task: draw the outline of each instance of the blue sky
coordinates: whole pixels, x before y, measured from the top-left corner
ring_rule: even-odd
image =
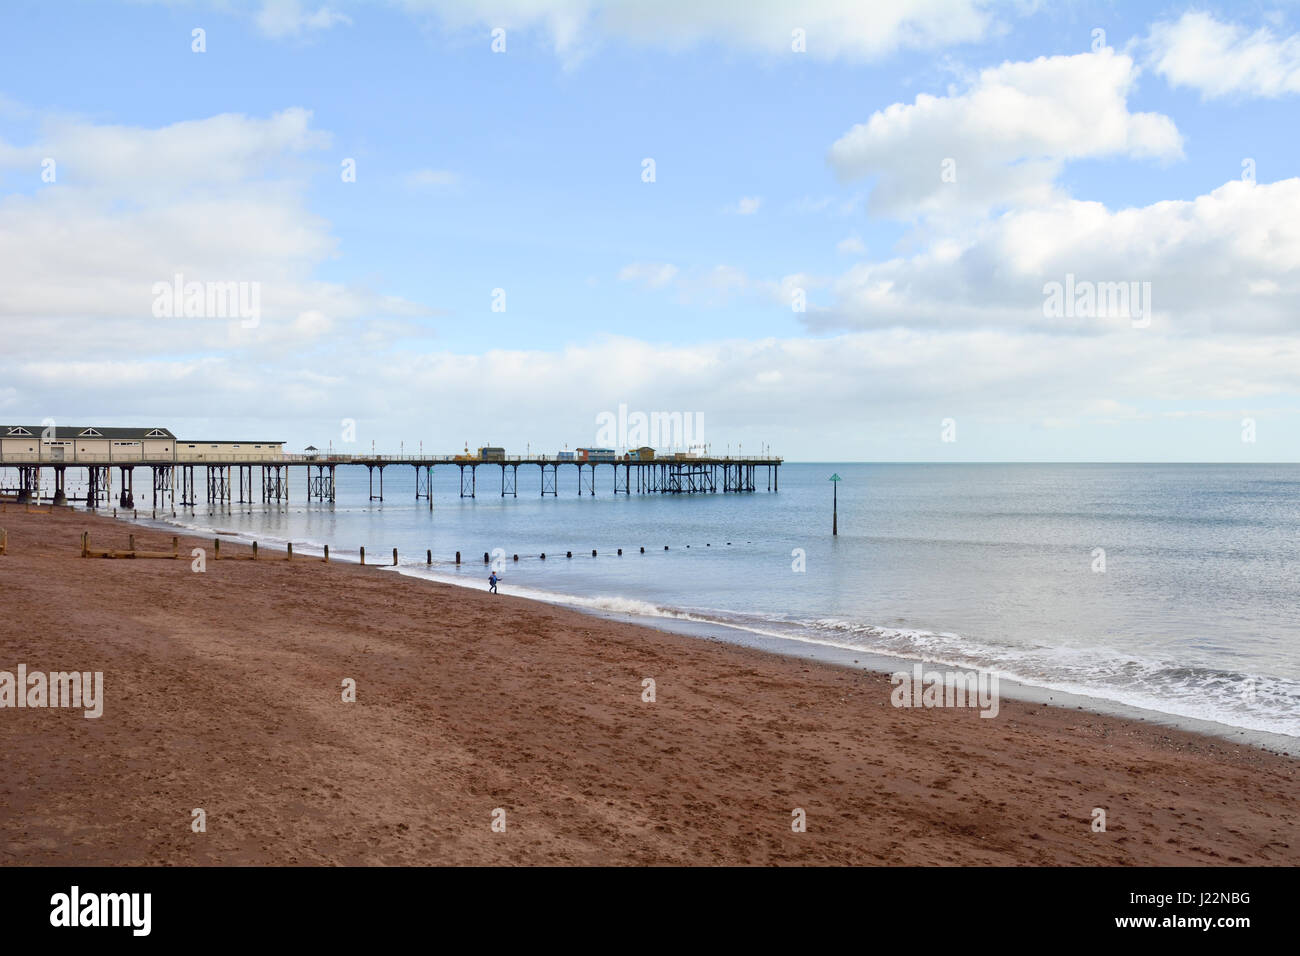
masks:
[[[18,0],[0,12],[0,191],[0,318],[11,330],[0,358],[0,419],[166,425],[176,430],[341,444],[341,420],[353,419],[364,446],[577,445],[594,442],[596,415],[619,408],[697,413],[714,448],[765,443],[793,459],[1296,460],[1299,183],[1295,127],[1300,65],[1295,6],[1047,5],[950,0],[872,6],[828,0],[797,4],[600,3],[595,0],[29,3]],[[263,307],[255,329],[216,317],[161,319],[151,313],[152,285],[179,272],[196,281],[259,283]],[[1150,325],[1112,314],[1062,322],[1043,315],[1043,285],[1069,273],[1089,282],[1151,282]],[[192,29],[205,30],[206,52],[192,52]],[[806,52],[790,49],[794,29],[806,30]],[[496,26],[505,29],[506,52],[491,51]],[[505,311],[491,311],[493,289],[505,290]],[[655,182],[641,180],[644,158],[655,160]],[[56,161],[56,181],[42,181],[43,160]],[[940,438],[946,418],[956,421],[956,442]],[[346,159],[356,161],[355,183],[339,176]]]

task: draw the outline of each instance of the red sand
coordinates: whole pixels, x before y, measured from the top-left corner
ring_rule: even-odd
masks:
[[[93,547],[123,546],[132,530],[141,549],[169,550],[171,537],[78,512],[29,515],[11,503],[0,522],[9,532],[9,555],[0,556],[0,670],[103,670],[106,703],[97,721],[70,710],[0,709],[0,864],[773,864],[1298,864],[1296,760],[1240,745],[1115,718],[1005,700],[997,719],[980,719],[974,710],[893,709],[888,678],[609,621],[526,600],[433,584],[374,569],[266,553],[257,561],[211,561],[211,541],[183,541],[209,550],[206,573],[193,573],[189,561],[80,559],[79,534],[89,528]],[[342,679],[357,680],[358,702],[341,702]],[[191,832],[191,809],[206,810],[207,833]],[[1091,831],[1092,808],[1106,808],[1107,832]],[[807,833],[791,832],[793,809],[806,810]],[[657,702],[641,701],[645,676],[657,683]],[[506,810],[506,832],[492,832],[495,808]]]

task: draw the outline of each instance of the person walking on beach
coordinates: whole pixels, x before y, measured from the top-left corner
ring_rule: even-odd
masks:
[[[498,593],[497,586],[499,579],[494,570],[489,576],[490,593]]]

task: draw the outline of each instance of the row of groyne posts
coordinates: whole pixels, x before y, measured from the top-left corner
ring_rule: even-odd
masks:
[[[17,502],[39,502],[41,469],[53,469],[55,482],[52,504],[61,505],[73,500],[84,501],[89,509],[111,506],[114,496],[112,469],[121,471],[115,499],[119,508],[135,509],[134,470],[142,466],[151,470],[152,506],[197,507],[201,492],[196,479],[196,468],[204,472],[203,494],[209,506],[253,503],[288,504],[290,496],[290,463],[160,463],[138,462],[127,464],[18,464]],[[615,461],[600,462],[546,459],[523,459],[500,461],[438,461],[458,467],[460,498],[477,498],[477,470],[500,467],[499,495],[518,497],[520,466],[538,466],[540,473],[538,487],[541,496],[559,496],[561,466],[575,467],[577,495],[597,495],[597,468],[612,469],[612,494],[680,494],[756,492],[758,470],[766,470],[767,491],[779,491],[779,458],[734,459],[728,458],[701,458],[683,460]],[[357,459],[292,463],[306,469],[306,501],[336,501],[336,469],[341,466],[367,467],[370,501],[384,501],[384,468],[409,466],[415,469],[415,500],[427,499],[432,510],[434,463],[426,460]],[[74,467],[87,469],[86,497],[72,499],[66,492],[66,470]]]
[[[180,551],[179,536],[171,536],[171,550],[165,551],[136,549],[136,534],[129,534],[126,548],[91,548],[90,531],[83,531],[80,537],[80,557],[87,558],[168,559],[177,560],[190,557]],[[223,559],[221,538],[213,538],[212,543],[212,560],[259,560],[259,543],[255,540],[251,542],[251,548],[245,552],[233,552],[228,549]],[[282,560],[291,562],[295,560],[294,544],[287,541]],[[7,553],[8,538],[5,530],[0,528],[0,556]],[[318,559],[309,556],[305,560],[319,560],[329,564],[331,555],[330,545],[323,545],[323,556]],[[367,566],[367,553],[364,545],[359,550],[359,565]],[[395,546],[391,553],[391,566],[399,566],[399,551]],[[434,562],[432,549],[426,549],[425,566],[432,566]],[[462,554],[458,550],[453,558],[456,566],[462,565]],[[483,564],[491,565],[492,555],[484,551]],[[544,551],[538,555],[539,560],[545,561],[548,555]],[[565,551],[565,558],[573,559],[574,551]],[[520,555],[516,553],[511,557],[514,563],[520,562]],[[596,559],[599,550],[591,549],[591,557]],[[617,548],[616,553],[620,558],[624,553],[623,548]],[[646,554],[646,546],[640,546],[639,553]],[[670,545],[663,545],[663,551],[670,551]],[[505,562],[503,553],[498,560]]]

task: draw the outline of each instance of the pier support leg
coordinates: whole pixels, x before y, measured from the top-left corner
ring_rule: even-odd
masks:
[[[205,467],[207,472],[207,499],[210,505],[225,507],[229,506],[232,496],[230,466],[210,465]]]
[[[429,510],[433,512],[433,464],[416,464],[415,469],[415,500],[420,502],[420,498],[429,498]]]
[[[173,475],[173,467],[166,465],[151,466],[152,488],[152,503],[154,510],[158,507],[160,498],[166,503],[168,497],[172,495],[174,482]]]
[[[460,464],[460,498],[468,497],[472,498],[476,497],[476,464]],[[470,469],[469,470],[468,482],[466,475],[466,468]]]
[[[129,467],[125,466],[120,468],[121,474],[121,485],[119,501],[119,506],[123,509],[134,509],[133,484],[133,469]]]
[[[196,488],[193,465],[182,465],[181,470],[181,498],[180,503],[183,507],[187,506],[192,508],[196,503]]]

